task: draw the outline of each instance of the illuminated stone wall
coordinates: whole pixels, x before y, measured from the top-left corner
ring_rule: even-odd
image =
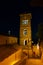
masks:
[[[13,44],[18,42],[18,39],[15,37],[8,37],[7,42],[7,44]]]
[[[17,43],[18,41],[19,40],[15,37],[11,37],[10,35],[10,37],[2,35],[0,35],[0,45],[11,44]]]
[[[8,37],[3,35],[0,35],[0,45],[5,45],[6,43],[6,41]]]

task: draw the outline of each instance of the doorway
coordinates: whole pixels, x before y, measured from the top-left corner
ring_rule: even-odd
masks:
[[[27,40],[24,40],[24,45],[27,45]]]

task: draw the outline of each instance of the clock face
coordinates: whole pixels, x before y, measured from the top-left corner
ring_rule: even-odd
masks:
[[[24,29],[23,34],[26,35],[27,35],[27,29]]]
[[[22,20],[22,24],[28,24],[28,20]]]

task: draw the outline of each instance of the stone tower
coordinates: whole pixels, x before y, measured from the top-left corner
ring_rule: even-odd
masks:
[[[31,13],[27,13],[29,14],[20,14],[20,45],[24,45],[24,46],[28,45],[30,48],[31,44],[31,17],[32,19]]]

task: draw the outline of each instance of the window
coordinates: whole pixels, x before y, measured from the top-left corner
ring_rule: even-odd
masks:
[[[22,20],[22,24],[28,24],[28,20]]]
[[[27,35],[27,31],[28,30],[24,29],[23,34],[26,35]]]

